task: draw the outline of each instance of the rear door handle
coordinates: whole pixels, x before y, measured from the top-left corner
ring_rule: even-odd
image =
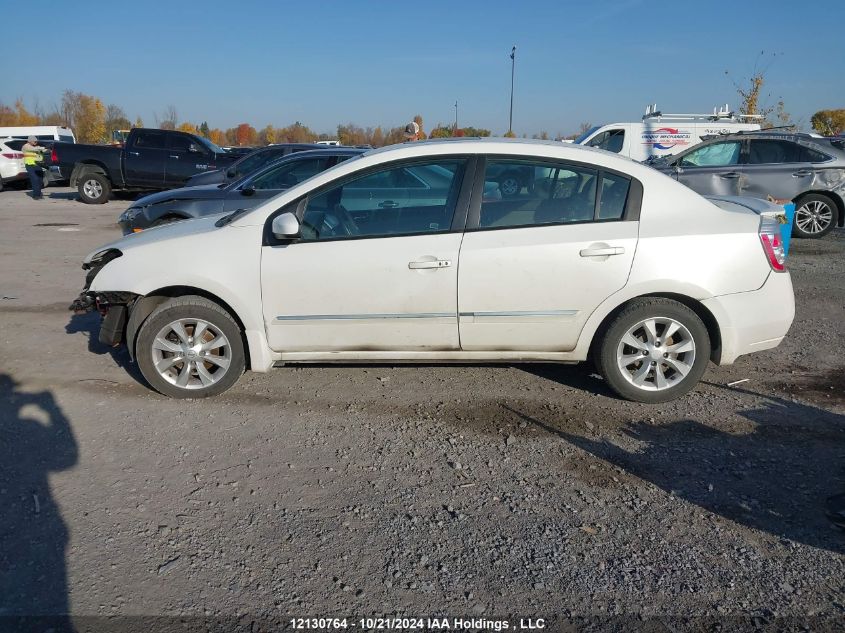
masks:
[[[131,151],[130,150],[129,154],[134,156],[138,156],[140,155],[139,152]]]
[[[451,267],[452,263],[450,260],[438,260],[422,261],[415,261],[409,262],[408,267],[410,269],[434,269]]]
[[[729,173],[721,174],[720,177],[730,179],[735,179],[740,177],[740,173],[736,172],[727,172]]]
[[[584,257],[611,256],[624,254],[625,250],[624,247],[603,247],[601,248],[591,248],[580,250],[580,256]]]
[[[177,159],[179,159],[179,155],[170,155],[170,158]]]
[[[800,170],[798,171],[793,173],[792,176],[795,177],[804,177],[811,176],[813,172],[808,170]]]
[[[399,204],[398,203],[391,200],[387,200],[382,202],[378,204],[378,207],[383,208],[395,208],[399,206]]]

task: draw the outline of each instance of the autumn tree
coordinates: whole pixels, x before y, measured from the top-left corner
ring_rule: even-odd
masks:
[[[506,138],[516,138],[516,134],[511,130],[510,130],[506,132],[502,135]]]
[[[462,128],[465,136],[472,137],[487,137],[491,136],[491,131],[487,129],[472,127],[471,126]]]
[[[236,142],[238,146],[245,146],[253,145],[257,143],[258,134],[254,127],[253,127],[247,123],[240,123],[236,129]]]
[[[825,136],[836,136],[845,132],[845,108],[835,109],[821,110],[813,114],[811,118],[811,122],[814,129],[819,133]]]
[[[372,132],[370,136],[369,143],[374,147],[380,147],[384,146],[385,142],[385,136],[381,126],[377,126]]]
[[[184,122],[178,126],[177,130],[188,133],[193,134],[197,134],[197,128],[192,123],[188,122]]]
[[[34,114],[29,112],[25,106],[22,99],[18,98],[15,103],[15,108],[17,119],[17,126],[29,126],[38,125],[40,119]]]
[[[342,145],[350,146],[366,144],[366,134],[364,129],[352,123],[350,123],[343,125],[338,125],[337,130],[337,138]]]
[[[144,123],[140,116],[137,116],[135,122],[132,127],[144,128]]]
[[[210,130],[208,136],[209,140],[217,145],[226,145],[226,140],[225,134],[221,129],[215,128]]]
[[[83,93],[66,90],[62,97],[61,112],[67,125],[73,129],[77,140],[84,143],[97,143],[106,141],[108,137],[106,125],[106,108],[100,99]]]
[[[131,124],[124,111],[120,106],[114,104],[110,104],[106,107],[105,114],[105,126],[107,131],[127,129],[131,128]]]
[[[258,132],[258,143],[262,145],[267,145],[272,144],[277,142],[277,132],[275,128],[270,124],[268,124]]]

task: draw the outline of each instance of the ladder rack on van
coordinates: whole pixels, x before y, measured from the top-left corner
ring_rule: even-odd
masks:
[[[658,122],[682,121],[686,122],[703,121],[721,121],[726,120],[736,122],[754,122],[764,119],[761,115],[738,114],[730,110],[727,103],[721,108],[714,107],[713,112],[701,114],[689,113],[663,113],[657,109],[657,103],[647,106],[644,114],[641,120],[657,119]]]

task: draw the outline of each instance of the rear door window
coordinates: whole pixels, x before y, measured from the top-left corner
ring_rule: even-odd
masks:
[[[623,175],[588,166],[539,159],[535,161],[499,159],[489,159],[486,164],[484,189],[477,228],[488,229],[531,227],[624,219],[632,184],[631,179]],[[503,195],[501,180],[501,174],[518,174],[523,185],[516,194]]]
[[[748,160],[749,165],[795,163],[800,162],[801,148],[798,144],[790,141],[777,139],[751,139],[750,142]]]
[[[134,146],[141,148],[145,148],[166,149],[166,136],[163,132],[151,131],[144,131],[142,132],[137,132],[134,138]]]

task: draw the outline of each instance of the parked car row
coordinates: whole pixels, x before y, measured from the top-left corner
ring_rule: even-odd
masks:
[[[783,208],[762,200],[735,198],[706,199],[657,170],[604,151],[552,142],[466,139],[409,143],[360,154],[340,148],[296,153],[228,185],[166,193],[138,200],[122,219],[125,232],[137,227],[132,222],[152,222],[161,209],[195,206],[197,218],[128,235],[91,253],[85,260],[86,284],[73,309],[98,309],[105,315],[99,339],[109,345],[125,344],[151,386],[172,397],[211,397],[231,387],[246,368],[264,372],[277,363],[374,361],[383,362],[578,362],[592,359],[611,388],[625,398],[652,404],[673,399],[694,388],[709,361],[730,365],[738,356],[778,346],[794,318],[793,296],[777,219]],[[503,174],[520,174],[527,183],[502,191]],[[185,252],[215,253],[197,267],[195,259],[176,256]],[[201,199],[198,192],[217,189],[219,195]]]

